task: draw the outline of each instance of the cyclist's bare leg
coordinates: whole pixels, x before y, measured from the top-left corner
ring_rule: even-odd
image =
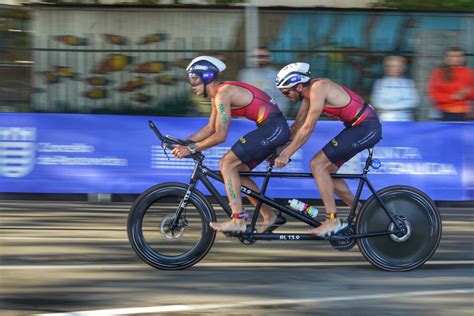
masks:
[[[341,179],[333,179],[334,187],[335,194],[347,205],[351,207],[354,200],[354,196],[351,191],[345,180]],[[356,207],[356,212],[354,213],[358,214],[359,210],[362,206],[363,205],[359,202]],[[331,173],[333,173],[337,172],[337,168],[336,171],[331,171]]]
[[[237,214],[243,211],[242,200],[240,193],[241,181],[238,172],[238,168],[242,163],[238,157],[231,151],[229,151],[224,155],[220,161],[220,167],[231,209],[233,214]],[[245,220],[241,218],[234,218],[228,221],[220,223],[215,222],[211,222],[209,226],[218,231],[229,231],[242,232],[246,230]]]
[[[320,151],[311,159],[311,167],[312,173],[316,181],[317,186],[322,198],[328,218],[319,227],[310,230],[310,233],[320,235],[324,235],[329,232],[333,231],[339,227],[341,223],[335,214],[337,213],[334,196],[335,190],[335,186],[330,174],[338,170],[338,167],[330,161],[324,153],[325,152]]]
[[[273,211],[272,208],[265,204],[261,204],[260,212],[263,218],[263,222],[261,230],[265,230],[269,226],[274,223],[274,222],[277,217],[277,212]],[[259,191],[260,190],[256,184],[251,178],[247,177],[241,177],[241,184],[255,191]],[[238,167],[238,171],[250,171],[249,167],[245,164]],[[252,203],[255,207],[258,201],[250,196],[247,195],[247,197],[251,203]]]

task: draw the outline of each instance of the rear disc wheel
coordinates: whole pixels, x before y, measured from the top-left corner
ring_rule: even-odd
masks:
[[[361,252],[370,263],[381,269],[389,271],[406,271],[414,269],[422,265],[431,257],[438,247],[442,231],[441,219],[437,208],[431,199],[419,190],[406,186],[393,186],[381,190],[377,193],[387,208],[396,215],[398,222],[405,227],[405,231],[381,236],[359,238],[357,242]],[[356,234],[363,234],[397,230],[396,226],[377,201],[374,195],[367,200],[359,214],[356,226]]]

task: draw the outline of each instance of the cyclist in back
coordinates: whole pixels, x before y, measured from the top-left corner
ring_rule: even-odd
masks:
[[[220,160],[220,167],[232,211],[232,219],[222,223],[213,222],[209,225],[217,231],[236,232],[244,232],[246,228],[245,220],[247,216],[243,209],[240,191],[241,183],[253,190],[259,191],[256,185],[249,177],[239,177],[238,171],[248,171],[254,168],[274,152],[276,148],[288,142],[290,134],[289,128],[285,118],[274,101],[264,92],[250,85],[240,82],[216,82],[218,74],[226,69],[226,65],[218,59],[208,56],[200,56],[191,61],[186,70],[194,94],[211,98],[212,108],[208,124],[196,133],[187,138],[188,146],[175,145],[172,153],[178,158],[182,158],[196,152],[202,151],[219,144],[225,142],[232,117],[244,117],[256,122],[257,128],[240,138]],[[274,230],[278,226],[284,224],[286,220],[280,214],[276,214],[270,207],[262,204],[261,213],[264,221],[258,232],[266,232]],[[250,202],[257,203],[249,197]]]
[[[338,218],[334,197],[335,192],[347,205],[351,206],[354,198],[346,182],[342,179],[332,179],[330,173],[336,173],[343,164],[364,149],[372,147],[382,139],[382,128],[374,108],[359,95],[347,88],[329,79],[323,78],[310,79],[309,64],[299,62],[290,64],[280,70],[276,79],[276,87],[294,103],[301,101],[301,106],[291,127],[291,142],[280,154],[275,161],[276,167],[282,168],[288,163],[289,159],[309,138],[321,114],[324,113],[339,119],[344,123],[345,129],[323,147],[311,160],[311,170],[322,198],[327,214],[327,219],[321,225],[309,232],[322,236],[337,233],[347,227],[347,223],[343,222]],[[357,210],[361,207],[357,205]]]

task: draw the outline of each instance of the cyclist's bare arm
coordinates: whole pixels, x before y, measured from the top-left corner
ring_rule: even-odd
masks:
[[[213,134],[215,133],[215,123],[217,114],[217,110],[213,105],[212,108],[211,113],[208,124],[194,134],[188,137],[187,140],[189,140],[196,143],[201,141],[207,138]]]
[[[323,109],[326,96],[326,87],[328,83],[323,80],[315,83],[311,86],[310,96],[310,100],[311,100],[307,114],[303,124],[298,130],[294,138],[291,142],[281,154],[287,157],[291,157],[309,138],[314,129]]]
[[[297,132],[301,127],[306,119],[309,107],[309,102],[305,100],[303,100],[300,107],[295,119],[293,123],[290,128],[291,135],[290,136],[290,140],[293,140],[295,137]]]
[[[230,92],[227,87],[223,87],[217,94],[214,100],[213,109],[216,113],[215,122],[215,132],[211,135],[205,139],[201,141],[196,143],[196,151],[202,151],[209,148],[221,143],[225,142],[227,135],[230,123],[231,115],[230,96]]]

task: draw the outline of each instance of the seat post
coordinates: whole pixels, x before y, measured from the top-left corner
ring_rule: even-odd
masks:
[[[363,171],[364,176],[366,174],[367,174],[372,163],[373,151],[373,147],[371,147],[367,149],[369,153],[368,157],[367,157]]]
[[[272,159],[268,164],[265,177],[264,177],[261,189],[260,188],[260,192],[263,196],[264,195],[268,186],[269,180],[270,180],[270,176],[272,172],[274,164],[274,160]]]

